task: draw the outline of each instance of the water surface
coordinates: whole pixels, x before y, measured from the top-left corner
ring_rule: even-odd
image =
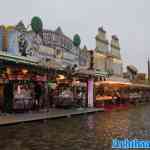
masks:
[[[110,112],[103,112],[87,115],[83,115],[75,117],[58,119],[50,120],[47,122],[42,122],[44,121],[38,122],[21,124],[10,126],[0,127],[0,150],[111,150],[111,146],[112,138],[145,139],[150,140],[150,103],[145,105],[138,106],[128,109],[130,110],[122,110]]]

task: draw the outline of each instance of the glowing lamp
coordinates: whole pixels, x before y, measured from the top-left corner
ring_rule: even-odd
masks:
[[[29,73],[28,72],[28,70],[26,69],[22,69],[22,73],[25,74]]]

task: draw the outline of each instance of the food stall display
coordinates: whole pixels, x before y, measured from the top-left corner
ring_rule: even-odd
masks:
[[[33,107],[33,102],[32,93],[33,93],[32,89],[29,85],[23,84],[17,84],[19,85],[15,85],[14,89],[14,93],[13,108],[15,110],[22,110],[31,109],[32,105]]]
[[[55,107],[60,107],[58,108],[63,107],[61,108],[70,107],[72,105],[73,101],[73,93],[69,87],[68,88],[64,87],[66,88],[60,87],[58,89],[57,88],[55,92],[54,90],[53,98],[54,100],[53,101],[55,105]]]
[[[127,108],[128,96],[127,90],[128,86],[129,85],[125,83],[115,82],[111,82],[105,81],[107,82],[102,82],[98,84],[97,83],[95,84],[96,90],[96,101],[95,103],[96,107],[102,107],[106,109],[119,108]]]

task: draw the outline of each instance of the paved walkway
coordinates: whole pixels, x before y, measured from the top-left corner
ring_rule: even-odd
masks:
[[[42,110],[39,112],[33,112],[13,114],[3,115],[5,114],[0,115],[0,125],[9,125],[18,123],[29,122],[33,121],[49,119],[65,117],[69,117],[73,115],[78,115],[82,114],[91,113],[97,112],[104,111],[104,109],[96,108],[78,108],[74,109],[50,109],[49,112],[44,112],[46,111]]]

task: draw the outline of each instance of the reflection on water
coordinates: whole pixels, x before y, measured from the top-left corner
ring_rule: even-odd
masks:
[[[17,125],[4,127],[0,127],[0,150],[111,150],[111,144],[112,138],[124,138],[135,139],[133,138],[142,139],[150,139],[150,119],[149,115],[150,109],[150,104],[148,105],[137,106],[128,110],[124,110],[109,112],[98,113],[94,114],[81,116],[70,118],[66,118],[54,120],[51,120],[47,122],[37,122]]]

